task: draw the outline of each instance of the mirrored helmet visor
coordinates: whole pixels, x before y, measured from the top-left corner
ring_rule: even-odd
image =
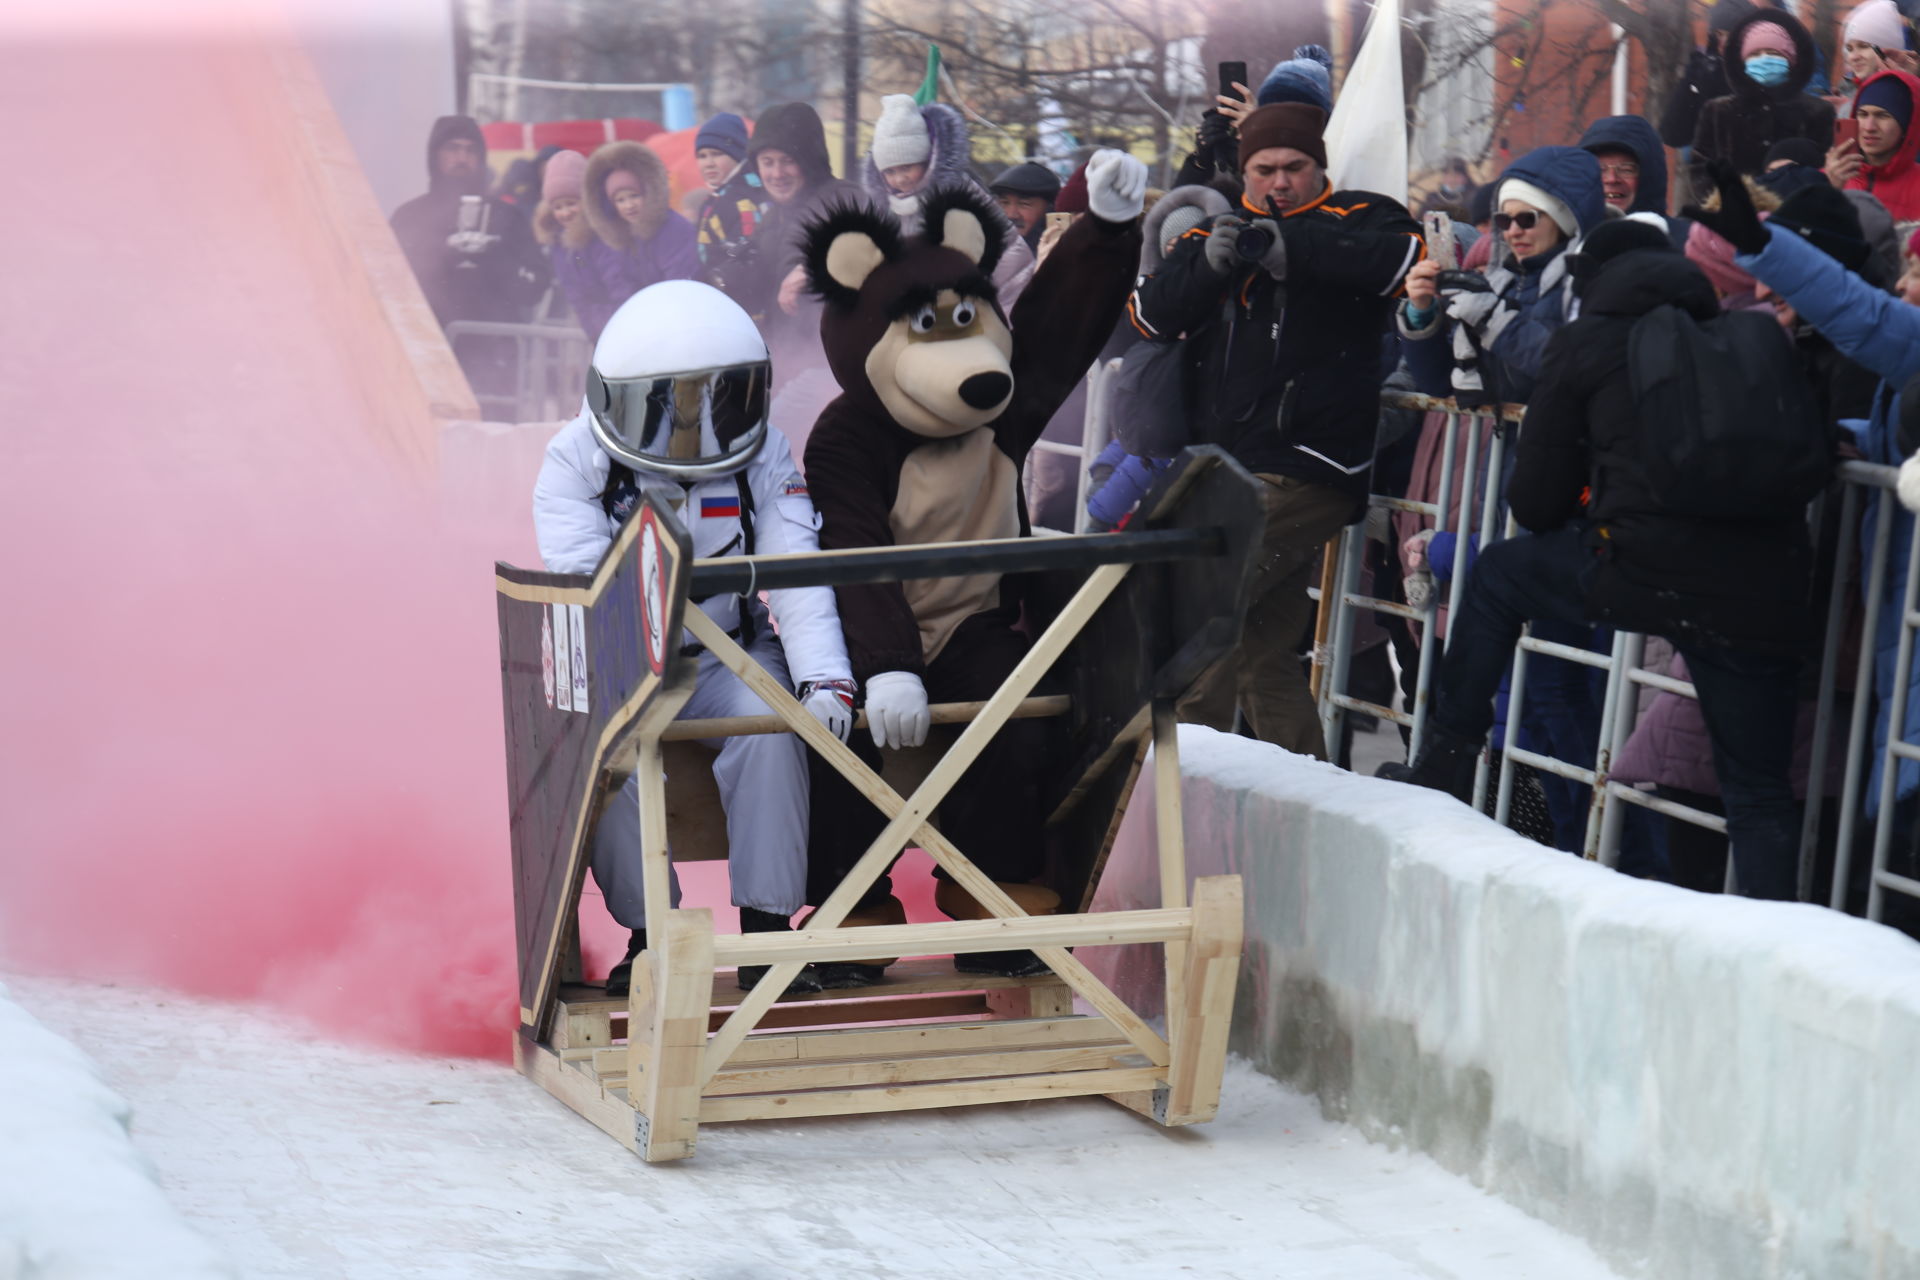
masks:
[[[738,471],[749,463],[765,439],[768,417],[770,367],[763,363],[615,381],[603,379],[597,370],[589,370],[587,396],[595,439],[612,457],[633,469],[655,472],[683,480],[697,480]]]

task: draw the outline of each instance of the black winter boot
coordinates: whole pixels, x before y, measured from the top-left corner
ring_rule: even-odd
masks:
[[[1450,734],[1429,722],[1425,743],[1414,760],[1406,764],[1390,763],[1381,765],[1375,772],[1376,777],[1442,791],[1465,803],[1470,803],[1481,743]]]
[[[608,998],[623,1000],[628,999],[631,985],[631,971],[634,960],[646,947],[646,934],[644,930],[633,930],[630,935],[629,945],[623,959],[610,969],[605,984]]]
[[[792,931],[788,916],[742,907],[739,912],[742,934]],[[789,994],[820,992],[823,988],[814,966],[808,965],[800,971],[786,989]],[[754,966],[740,966],[737,972],[737,984],[741,990],[753,990],[767,974],[771,966],[758,965]]]

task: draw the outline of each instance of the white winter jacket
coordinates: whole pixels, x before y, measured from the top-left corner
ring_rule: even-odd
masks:
[[[585,408],[550,441],[534,492],[533,513],[541,557],[549,572],[593,573],[619,530],[601,503],[612,461],[593,438]],[[755,554],[770,555],[817,551],[820,519],[783,435],[769,429],[765,443],[746,471],[754,508]],[[852,677],[832,588],[804,587],[768,591],[769,605],[795,683]],[[635,482],[659,504],[673,510],[690,532],[695,558],[703,559],[744,553],[738,485],[733,475],[700,482],[689,487],[665,478],[636,472]],[[739,627],[739,596],[721,594],[700,605],[721,628],[734,633]],[[694,643],[691,633],[684,633],[683,643]]]

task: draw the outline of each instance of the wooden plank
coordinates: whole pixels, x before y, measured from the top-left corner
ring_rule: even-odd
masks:
[[[793,729],[784,718],[776,715],[760,715],[677,721],[662,731],[661,740],[665,742],[721,737],[792,733]],[[1071,701],[1067,695],[1042,695],[1025,698],[1012,712],[1008,719],[1049,718],[1065,715],[1070,711]],[[930,723],[935,726],[970,723],[989,705],[983,701],[932,704],[929,708]],[[855,732],[869,728],[864,709],[855,717]]]
[[[1073,1012],[1073,994],[1070,987],[1056,981],[1013,990],[998,990],[985,993],[988,1007],[995,1013],[1008,1018],[1050,1018],[1071,1016]]]
[[[901,960],[888,968],[880,982],[868,987],[807,993],[786,993],[775,1008],[801,1003],[925,994],[1009,990],[1056,985],[1060,981],[1050,974],[1033,977],[1006,977],[958,973],[947,959],[935,957],[921,957]],[[737,1006],[742,997],[731,971],[723,970],[715,974],[712,1004],[717,1007]]]
[[[1187,902],[1187,875],[1184,854],[1181,789],[1177,720],[1173,700],[1162,698],[1153,702],[1154,781],[1160,902],[1162,908],[1184,907]],[[1166,1026],[1171,1062],[1179,1061],[1183,1051],[1179,1038],[1188,1028],[1186,1021],[1172,1016],[1171,1011],[1187,1008],[1187,942],[1182,939],[1167,942],[1164,957],[1165,1009],[1169,1011]]]
[[[989,1054],[965,1053],[820,1063],[775,1064],[722,1071],[707,1085],[704,1098],[823,1089],[839,1089],[1090,1070],[1139,1065],[1143,1062],[1124,1039],[1106,1045],[1031,1049]]]
[[[631,1106],[605,1089],[589,1072],[562,1060],[554,1051],[538,1043],[525,1027],[514,1035],[514,1061],[517,1070],[539,1084],[557,1099],[619,1141],[630,1150],[638,1150],[638,1116]]]
[[[907,997],[874,1001],[776,1005],[757,1023],[760,1028],[812,1027],[985,1015],[989,1010],[984,993],[974,992]],[[718,1031],[728,1014],[716,1009],[710,1015],[709,1029]]]
[[[557,1051],[585,1047],[599,1047],[611,1044],[613,1039],[609,1016],[613,1001],[596,1001],[597,1008],[588,1009],[575,1007],[564,999],[556,1003],[551,1047]]]
[[[944,955],[1023,948],[1041,949],[1165,941],[1185,937],[1191,927],[1190,913],[1184,908],[1103,912],[1083,915],[1023,916],[1019,915],[901,925],[877,925],[848,930],[803,930],[787,933],[728,935],[715,939],[715,963],[726,965],[779,964],[786,961],[822,962],[849,961],[900,955]],[[982,876],[985,887],[994,884]]]
[[[955,1082],[711,1098],[702,1103],[700,1117],[702,1123],[890,1112],[1023,1101],[1043,1098],[1109,1094],[1150,1088],[1158,1077],[1158,1069],[1151,1066],[1078,1071],[1032,1076],[1017,1076]]]
[[[707,1041],[713,934],[709,909],[674,909],[666,913],[664,953],[655,959],[653,978],[651,1062],[642,1077],[644,1101],[640,1108],[647,1119],[639,1152],[649,1163],[692,1156],[697,1136],[702,1057]]]
[[[1200,878],[1194,885],[1195,928],[1186,970],[1185,1005],[1168,1011],[1169,1023],[1181,1023],[1171,1040],[1177,1049],[1167,1075],[1168,1093],[1163,1124],[1178,1125],[1206,1122],[1217,1114],[1241,955],[1244,910],[1241,878],[1235,874]]]

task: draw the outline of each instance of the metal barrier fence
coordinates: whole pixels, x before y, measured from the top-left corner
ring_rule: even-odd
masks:
[[[459,321],[446,326],[447,339],[458,349],[461,338],[511,339],[516,345],[513,391],[473,389],[483,415],[487,420],[519,423],[556,421],[573,417],[579,408],[586,372],[592,357],[592,345],[576,323],[569,320],[562,323],[526,323]]]
[[[1837,534],[1816,695],[1808,787],[1801,832],[1798,883],[1800,900],[1811,900],[1813,893],[1849,601],[1858,587],[1863,618],[1846,735],[1830,907],[1844,909],[1851,882],[1862,821],[1872,822],[1867,915],[1882,920],[1888,891],[1920,899],[1920,880],[1890,871],[1899,764],[1920,759],[1920,744],[1901,740],[1920,621],[1920,522],[1901,510],[1894,492],[1897,468],[1849,461],[1839,467]],[[1519,405],[1464,411],[1450,401],[1392,391],[1382,396],[1384,407],[1446,414],[1437,489],[1432,503],[1374,494],[1371,509],[1428,516],[1438,531],[1468,533],[1455,540],[1445,600],[1436,592],[1423,607],[1360,593],[1360,575],[1367,536],[1365,522],[1350,526],[1327,546],[1328,567],[1320,592],[1322,623],[1313,653],[1315,685],[1327,743],[1339,743],[1348,712],[1363,712],[1409,728],[1413,755],[1425,738],[1436,659],[1448,644],[1448,621],[1464,593],[1474,538],[1483,547],[1517,532],[1501,501],[1504,465]],[[1698,700],[1693,684],[1644,667],[1645,634],[1619,632],[1605,654],[1535,638],[1528,629],[1514,652],[1497,780],[1484,750],[1473,790],[1473,804],[1484,811],[1491,786],[1496,820],[1509,825],[1517,767],[1523,765],[1568,779],[1591,790],[1582,854],[1617,866],[1627,809],[1634,805],[1725,835],[1726,818],[1642,790],[1610,776],[1638,721],[1639,690],[1648,688]],[[1529,661],[1535,654],[1560,658],[1607,673],[1592,766],[1557,759],[1519,746]],[[1370,702],[1347,693],[1357,621],[1364,612],[1398,615],[1418,628],[1420,641],[1414,688],[1406,711]],[[1871,741],[1876,715],[1876,638],[1898,521],[1909,546],[1888,712],[1889,742],[1876,752]],[[1865,783],[1870,769],[1879,771],[1880,821],[1865,815]],[[1859,548],[1862,503],[1874,503],[1872,545]],[[1399,556],[1398,539],[1390,535],[1386,555]],[[1864,579],[1858,572],[1861,550],[1866,558]],[[1730,856],[1727,887],[1735,887]]]

